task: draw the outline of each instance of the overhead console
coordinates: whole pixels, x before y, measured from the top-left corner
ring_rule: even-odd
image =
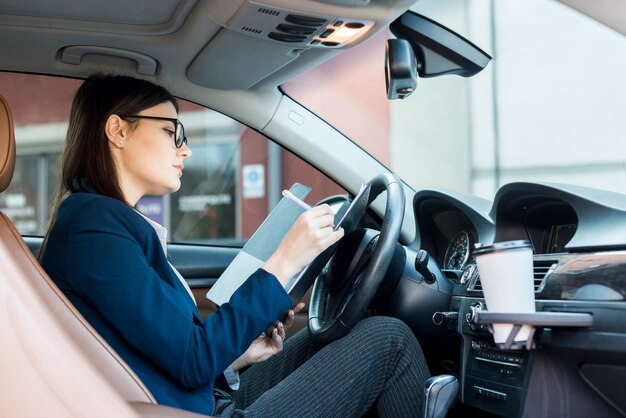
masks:
[[[261,39],[273,41],[294,46],[320,48],[335,48],[347,45],[365,35],[374,25],[374,20],[345,16],[311,14],[295,11],[286,10],[250,2],[245,5],[238,14],[228,25],[228,29]]]
[[[330,2],[268,0],[263,2],[222,0],[210,2],[210,17],[223,27],[200,52],[186,72],[193,82],[210,88],[229,89],[246,89],[254,86],[262,80],[306,56],[312,60],[322,61],[336,54],[335,50],[354,45],[372,36],[411,6],[412,1],[402,0],[375,0],[355,3],[338,1]]]

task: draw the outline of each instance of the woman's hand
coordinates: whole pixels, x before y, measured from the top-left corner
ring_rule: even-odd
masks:
[[[322,252],[344,236],[343,228],[336,231],[333,230],[334,213],[326,203],[312,208],[300,215],[275,252],[267,261],[263,267],[267,271],[275,275],[283,286],[296,274],[310,263]]]
[[[255,363],[265,361],[282,350],[284,334],[284,326],[281,322],[272,332],[271,336],[268,336],[264,333],[252,342],[248,349],[237,359],[232,363],[231,368],[236,371]]]
[[[293,324],[295,313],[299,312],[304,308],[305,304],[300,302],[293,309],[288,311],[284,324],[278,320],[270,337],[264,333],[252,342],[250,346],[243,355],[232,363],[231,368],[236,371],[255,363],[265,361],[282,350],[286,332]]]

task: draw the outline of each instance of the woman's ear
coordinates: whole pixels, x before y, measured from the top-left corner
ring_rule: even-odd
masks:
[[[105,133],[109,141],[114,147],[119,148],[123,148],[128,138],[128,123],[121,118],[117,115],[113,114],[114,115],[110,115],[106,122],[105,127]]]

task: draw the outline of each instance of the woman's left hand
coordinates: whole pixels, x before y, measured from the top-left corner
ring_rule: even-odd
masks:
[[[264,332],[256,339],[252,343],[246,351],[237,359],[232,363],[231,368],[236,371],[255,363],[265,361],[281,351],[283,347],[283,342],[286,335],[286,330],[292,326],[294,321],[295,313],[299,312],[304,308],[305,304],[300,302],[293,309],[288,311],[287,316],[284,323],[279,321],[274,325],[276,326],[269,337]]]

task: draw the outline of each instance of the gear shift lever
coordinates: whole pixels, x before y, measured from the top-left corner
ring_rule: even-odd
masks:
[[[458,393],[459,385],[457,378],[451,375],[441,375],[431,377],[425,382],[425,386],[423,412],[423,418],[445,418],[448,411],[455,401]]]

